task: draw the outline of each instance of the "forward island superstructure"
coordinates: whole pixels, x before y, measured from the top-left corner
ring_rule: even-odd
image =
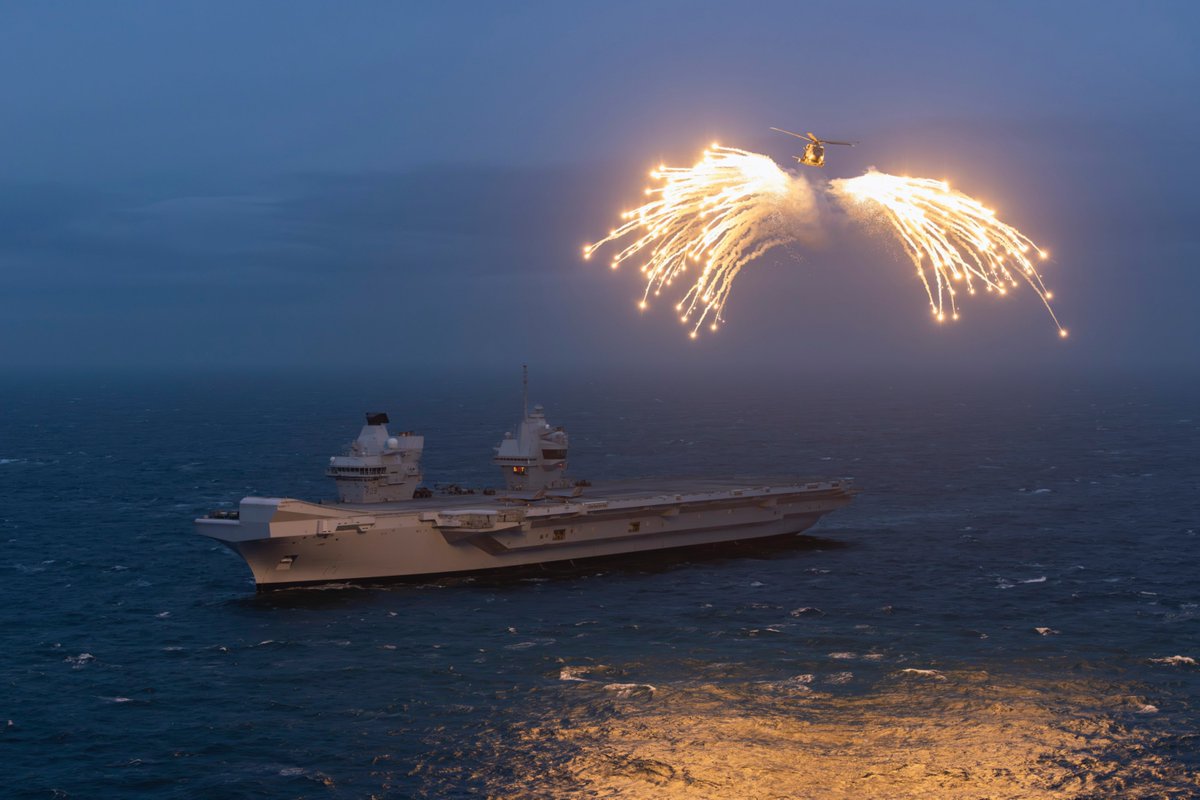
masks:
[[[535,406],[495,449],[493,462],[502,472],[504,489],[465,490],[455,486],[438,493],[422,486],[420,463],[425,439],[413,433],[389,434],[387,414],[369,414],[359,436],[342,455],[331,458],[327,473],[337,484],[338,502],[312,502],[283,497],[246,497],[236,510],[219,510],[195,521],[197,532],[226,544],[247,562],[259,590],[306,584],[416,579],[538,567],[544,565],[795,535],[811,527],[824,515],[849,503],[855,490],[847,479],[766,484],[732,480],[638,480],[595,485],[567,478],[568,437],[564,428],[550,425],[541,406]]]

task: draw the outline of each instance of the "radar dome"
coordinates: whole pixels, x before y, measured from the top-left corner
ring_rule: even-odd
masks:
[[[395,437],[389,437],[386,442],[387,448],[392,450],[397,449],[399,445],[399,440]]]

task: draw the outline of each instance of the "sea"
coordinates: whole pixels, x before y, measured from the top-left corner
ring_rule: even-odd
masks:
[[[535,369],[530,396],[570,432],[572,474],[585,478],[757,475],[854,478],[862,493],[794,542],[766,550],[647,559],[538,576],[466,578],[420,584],[338,585],[257,594],[248,569],[231,551],[194,533],[191,520],[249,495],[332,496],[324,464],[357,434],[364,411],[388,411],[394,427],[425,434],[427,482],[493,483],[492,448],[520,417],[520,377],[506,370],[430,370],[23,373],[0,377],[0,795],[13,798],[1080,798],[1200,797],[1200,383],[1186,376],[1089,374],[861,375]]]

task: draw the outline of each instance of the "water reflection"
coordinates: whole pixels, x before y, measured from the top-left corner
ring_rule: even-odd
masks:
[[[1196,771],[1174,758],[1194,742],[1194,734],[1182,734],[1142,696],[1129,686],[1083,678],[1019,680],[982,671],[885,670],[865,691],[848,670],[769,681],[731,680],[719,676],[731,665],[714,665],[713,673],[687,683],[656,685],[635,682],[624,669],[564,667],[559,684],[530,695],[525,720],[498,725],[479,740],[477,749],[433,756],[421,766],[429,795],[473,783],[490,796],[521,797],[788,798],[1189,797],[1200,788]]]

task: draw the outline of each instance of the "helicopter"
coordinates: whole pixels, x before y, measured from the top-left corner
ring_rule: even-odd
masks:
[[[851,142],[820,139],[810,132],[803,135],[779,128],[772,127],[771,130],[787,134],[807,141],[803,155],[794,157],[797,162],[804,165],[822,168],[825,162],[824,145],[828,144],[849,146],[853,146],[856,142]]]

